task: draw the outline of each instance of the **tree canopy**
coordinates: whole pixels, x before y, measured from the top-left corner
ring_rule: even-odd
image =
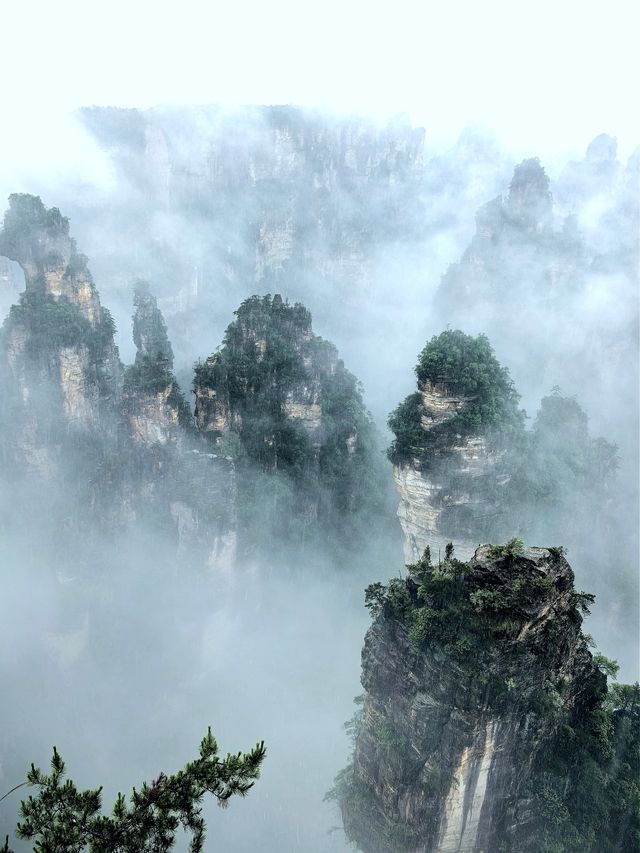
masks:
[[[101,788],[80,791],[70,779],[65,779],[65,763],[54,746],[50,774],[46,774],[32,764],[25,783],[38,789],[38,793],[21,802],[21,819],[16,830],[17,838],[35,841],[35,853],[145,853],[164,853],[173,849],[178,829],[182,828],[191,835],[189,850],[193,853],[202,852],[205,838],[205,821],[202,815],[202,801],[205,793],[209,793],[224,807],[233,795],[245,796],[258,778],[267,751],[262,741],[246,753],[229,754],[221,760],[216,740],[209,729],[200,744],[199,757],[171,776],[162,773],[150,783],[143,783],[140,790],[133,789],[129,804],[123,794],[119,793],[110,816],[101,814]],[[8,835],[0,853],[11,853]]]

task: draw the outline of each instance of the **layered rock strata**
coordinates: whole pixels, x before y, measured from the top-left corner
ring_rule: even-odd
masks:
[[[490,446],[485,429],[469,433],[445,433],[444,439],[436,439],[427,455],[420,450],[410,459],[394,464],[393,474],[400,501],[397,512],[404,535],[405,560],[410,563],[419,558],[428,545],[435,556],[443,554],[447,543],[456,539],[458,552],[464,560],[472,556],[478,544],[477,537],[486,520],[496,513],[494,489],[505,484],[509,476],[504,467],[505,452]],[[427,381],[419,382],[421,416],[420,421],[426,443],[476,399],[471,395],[453,394],[447,386]]]
[[[2,329],[0,367],[0,454],[4,463],[2,474],[7,486],[39,523],[51,524],[51,534],[61,543],[73,540],[82,528],[84,541],[91,542],[94,535],[126,531],[145,536],[155,530],[175,542],[178,554],[201,566],[228,572],[235,562],[235,474],[232,460],[208,452],[199,440],[188,405],[173,374],[173,353],[156,299],[143,281],[135,285],[133,335],[137,350],[135,364],[124,370],[114,342],[114,325],[108,311],[102,307],[84,256],[79,254],[69,232],[69,221],[55,208],[47,209],[36,196],[12,195],[0,236],[0,253],[21,265],[26,285],[18,303],[12,307]]]
[[[114,441],[117,430],[117,408],[122,382],[122,370],[114,337],[114,326],[109,312],[102,307],[84,256],[79,254],[69,232],[69,222],[56,208],[46,209],[39,198],[27,195],[12,195],[0,236],[0,254],[18,263],[24,272],[25,290],[17,305],[12,306],[2,330],[3,409],[10,435],[20,435],[9,451],[10,462],[19,469],[54,476],[62,447],[75,448],[79,434],[93,437],[87,441]]]
[[[582,791],[581,775],[567,779],[554,776],[555,740],[561,731],[589,730],[606,690],[606,680],[595,664],[580,628],[583,597],[573,589],[573,572],[559,550],[541,548],[503,549],[481,546],[468,564],[447,561],[433,567],[423,561],[406,581],[395,579],[378,595],[374,621],[366,636],[362,657],[363,709],[355,724],[356,736],[353,763],[340,777],[337,790],[347,837],[366,853],[488,853],[492,851],[540,851],[561,820],[559,800],[554,817],[545,804],[545,785]],[[443,581],[454,584],[455,594],[443,599],[441,594]],[[460,609],[468,614],[457,631],[455,614]],[[574,766],[580,766],[580,748],[575,741]]]

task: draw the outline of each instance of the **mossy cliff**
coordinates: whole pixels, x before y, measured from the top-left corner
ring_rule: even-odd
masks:
[[[274,547],[275,540],[303,545],[317,542],[329,529],[337,546],[360,542],[367,536],[366,525],[381,512],[384,502],[384,473],[373,423],[363,404],[360,385],[339,358],[335,347],[313,333],[310,313],[303,305],[288,303],[278,295],[248,298],[236,311],[236,319],[227,329],[222,348],[195,368],[196,426],[216,446],[233,456],[239,471],[239,507],[247,548]]]
[[[51,526],[51,532],[62,549],[82,532],[82,540],[90,544],[95,536],[128,530],[144,536],[165,537],[196,565],[225,570],[232,569],[235,553],[235,475],[232,461],[210,453],[197,438],[193,416],[173,373],[173,354],[162,316],[147,283],[137,282],[134,293],[133,337],[137,348],[135,363],[126,369],[120,362],[114,340],[115,325],[108,311],[102,306],[85,258],[77,250],[66,218],[55,208],[47,209],[38,196],[12,195],[0,235],[0,253],[21,264],[25,279],[25,290],[6,318],[0,334],[0,456],[3,462],[2,475],[21,520]]]
[[[467,564],[456,560],[450,550],[440,563],[432,564],[428,554],[410,567],[408,577],[368,587],[366,601],[374,617],[362,654],[363,707],[352,723],[356,742],[352,762],[338,777],[333,794],[341,807],[346,834],[364,853],[480,853],[484,851],[547,851],[633,851],[640,837],[638,737],[640,733],[640,696],[637,686],[608,685],[604,670],[613,670],[613,663],[591,652],[580,624],[594,597],[575,591],[572,571],[560,549],[524,548],[515,540],[502,547],[482,546]]]
[[[519,408],[519,396],[508,371],[496,357],[488,339],[482,335],[474,337],[457,330],[447,330],[429,340],[420,355],[416,368],[419,389],[398,406],[388,419],[395,438],[388,452],[399,497],[398,515],[405,535],[405,556],[408,563],[418,559],[427,545],[435,556],[443,553],[447,542],[455,538],[460,556],[469,559],[480,542],[512,537],[561,539],[584,559],[584,530],[593,529],[594,519],[606,525],[603,511],[615,493],[615,476],[618,465],[617,447],[608,441],[590,436],[587,416],[575,399],[563,395],[557,387],[544,397],[530,429],[525,429],[525,412]]]
[[[20,473],[29,471],[50,477],[60,474],[60,461],[68,451],[78,459],[81,445],[86,449],[81,465],[89,464],[86,457],[95,453],[97,446],[115,442],[119,396],[122,384],[122,370],[114,340],[114,323],[108,311],[102,307],[84,256],[79,254],[69,232],[69,222],[56,208],[46,209],[39,197],[12,194],[0,234],[0,253],[20,264],[25,276],[25,290],[5,320],[0,337],[3,396],[2,407],[3,433],[8,443],[4,454],[6,465]]]

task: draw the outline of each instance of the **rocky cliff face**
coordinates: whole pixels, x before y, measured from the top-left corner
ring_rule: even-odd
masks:
[[[195,343],[211,333],[212,322],[224,329],[225,319],[249,292],[285,294],[312,309],[316,321],[344,341],[362,338],[377,352],[376,330],[383,321],[389,330],[389,346],[400,349],[412,316],[419,326],[412,298],[424,285],[425,271],[443,268],[468,241],[470,224],[467,212],[495,195],[509,178],[510,164],[495,141],[467,132],[453,148],[434,157],[422,131],[400,116],[383,127],[358,117],[341,117],[293,107],[260,107],[232,110],[211,106],[199,108],[162,108],[143,111],[95,108],[81,111],[80,119],[109,156],[119,187],[107,206],[77,207],[81,199],[64,201],[85,229],[82,237],[100,279],[102,292],[115,307],[121,298],[123,278],[133,274],[151,278],[170,329],[179,363],[191,363],[202,356]],[[374,355],[358,367],[373,404],[377,374],[395,360],[380,356],[379,367]],[[379,415],[386,411],[387,401],[379,400]],[[119,245],[118,257],[104,248]],[[399,288],[389,284],[401,280],[407,284]],[[334,311],[336,303],[352,310]]]
[[[434,555],[444,554],[446,544],[456,538],[460,555],[469,559],[482,538],[494,530],[501,513],[504,488],[511,478],[511,460],[508,455],[505,434],[522,430],[521,416],[517,409],[518,398],[507,372],[496,360],[486,338],[471,338],[458,331],[448,331],[430,341],[423,351],[417,368],[418,388],[390,417],[389,423],[396,436],[389,454],[394,465],[393,474],[399,497],[398,515],[405,537],[405,556],[408,563],[418,559],[428,545]]]
[[[38,197],[12,195],[0,237],[0,253],[18,262],[24,270],[26,290],[10,311],[2,330],[0,366],[3,478],[37,520],[47,518],[60,542],[82,528],[89,542],[93,534],[127,530],[146,536],[162,520],[162,535],[171,539],[172,529],[178,552],[201,566],[226,571],[233,567],[235,556],[235,474],[231,460],[208,452],[198,439],[190,410],[173,373],[173,354],[162,316],[147,285],[139,281],[135,292],[134,341],[137,347],[136,362],[124,371],[114,343],[114,323],[102,305],[83,256],[79,255],[69,232],[69,222],[55,209],[47,210]]]
[[[272,400],[271,410],[277,410],[273,428],[280,419],[294,426],[301,426],[314,445],[320,441],[319,431],[322,423],[322,406],[323,384],[331,381],[338,368],[338,356],[334,347],[313,334],[310,314],[300,305],[288,306],[277,293],[273,298],[254,298],[243,304],[237,313],[238,319],[227,332],[227,342],[225,350],[208,358],[202,368],[196,372],[196,419],[200,429],[218,439],[243,426],[243,419],[257,415],[256,398]],[[255,365],[257,373],[265,373],[266,383],[252,375],[251,362]],[[344,437],[345,444],[356,436],[354,431]],[[267,443],[276,440],[273,432],[264,438]]]
[[[427,558],[410,567],[410,578],[368,588],[368,603],[375,616],[362,652],[363,707],[355,722],[356,736],[353,762],[336,782],[347,837],[366,853],[487,853],[497,851],[601,850],[599,839],[609,831],[583,812],[591,793],[583,769],[592,761],[606,767],[612,743],[600,751],[585,735],[602,715],[607,681],[595,664],[582,632],[580,610],[591,599],[574,591],[572,570],[557,549],[521,548],[518,544],[501,548],[482,546],[466,565],[451,558],[432,566]],[[622,831],[607,836],[606,850],[627,850]],[[627,823],[637,824],[638,816],[627,798]],[[622,736],[616,711],[608,710],[616,736]],[[604,798],[606,770],[594,771]],[[566,846],[553,846],[562,834]],[[555,751],[565,754],[566,767]]]
[[[401,118],[380,129],[360,119],[330,119],[292,107],[249,108],[235,111],[212,108],[149,111],[88,109],[81,111],[82,121],[110,153],[124,177],[174,216],[188,216],[197,227],[206,220],[209,246],[200,248],[207,257],[204,266],[221,265],[231,278],[279,280],[287,266],[321,268],[329,253],[334,273],[343,266],[352,270],[354,258],[362,264],[380,217],[386,219],[385,227],[400,231],[416,209],[418,187],[423,166],[424,132]],[[361,221],[362,195],[368,196],[368,222]]]
[[[138,282],[134,294],[133,338],[137,348],[135,363],[125,374],[123,397],[123,411],[129,423],[133,440],[144,446],[174,444],[182,440],[184,429],[191,425],[191,414],[173,373],[173,353],[162,315],[157,306],[157,301],[146,282]]]
[[[173,373],[173,353],[162,315],[147,282],[137,282],[134,294],[133,338],[137,348],[135,363],[125,371],[122,401],[122,411],[131,441],[128,452],[132,462],[133,476],[126,477],[123,486],[134,519],[141,521],[163,518],[176,532],[178,557],[186,557],[210,570],[227,573],[234,569],[236,554],[236,496],[235,473],[232,461],[222,455],[209,453],[195,430],[191,411]]]
[[[196,367],[194,386],[196,397],[196,421],[200,432],[208,436],[219,453],[221,447],[234,456],[243,473],[240,478],[241,502],[246,509],[245,530],[248,540],[272,543],[276,537],[288,542],[313,541],[328,524],[336,544],[344,538],[360,539],[357,517],[381,510],[384,491],[382,466],[376,460],[376,439],[371,419],[364,408],[357,381],[343,366],[333,345],[313,334],[310,314],[301,304],[289,305],[278,296],[250,297],[236,312],[237,319],[227,328],[223,348]]]
[[[476,232],[457,263],[451,265],[442,278],[433,306],[444,324],[484,330],[492,340],[501,340],[502,351],[510,354],[511,367],[520,384],[541,396],[557,385],[567,393],[579,393],[593,417],[604,423],[603,414],[625,405],[624,420],[635,419],[638,407],[635,389],[639,383],[625,374],[624,387],[633,388],[631,396],[618,384],[620,375],[636,360],[629,354],[636,345],[637,301],[640,208],[638,186],[640,157],[636,151],[625,166],[615,159],[615,140],[605,136],[594,139],[583,162],[569,164],[554,186],[554,198],[544,168],[535,160],[526,160],[516,168],[507,193],[480,207],[476,216]],[[613,308],[609,312],[593,300],[595,294],[607,294]],[[635,471],[637,450],[629,444],[626,451]],[[587,389],[582,378],[586,373],[593,377]],[[527,346],[521,344],[525,317]]]
[[[486,323],[511,315],[517,304],[544,305],[547,310],[554,311],[556,302],[570,295],[584,275],[587,267],[586,248],[573,220],[568,219],[556,226],[549,180],[537,158],[524,161],[516,167],[506,197],[497,197],[480,208],[476,216],[476,233],[458,263],[452,264],[443,277],[436,298],[436,306],[461,322],[462,317],[479,317]]]
[[[467,560],[477,548],[476,538],[483,519],[497,513],[497,503],[492,497],[494,490],[509,481],[509,473],[505,465],[505,450],[490,447],[485,430],[468,434],[452,433],[448,442],[440,442],[426,458],[420,454],[392,468],[399,499],[398,515],[405,538],[405,557],[408,563],[420,557],[428,545],[434,554],[443,553],[447,544],[457,535],[458,553]],[[435,385],[428,381],[420,383],[421,411],[420,423],[427,441],[442,427],[464,411],[474,397],[452,393],[445,385]]]
[[[23,195],[13,195],[0,234],[0,253],[21,265],[27,287],[18,304],[11,308],[2,332],[5,417],[13,419],[14,427],[10,432],[21,434],[11,454],[13,464],[26,470],[35,469],[41,474],[54,472],[62,446],[71,447],[79,433],[114,437],[117,405],[122,382],[122,371],[113,335],[114,327],[109,312],[102,307],[84,257],[78,253],[69,232],[69,223],[56,208],[46,209],[39,198]]]

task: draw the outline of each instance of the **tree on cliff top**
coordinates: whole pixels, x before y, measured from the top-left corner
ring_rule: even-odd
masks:
[[[39,196],[28,194],[19,193],[9,195],[9,207],[4,216],[2,231],[0,235],[0,253],[12,257],[16,252],[20,244],[30,241],[35,231],[44,230],[52,236],[69,236],[69,220],[61,214],[59,209],[55,207],[47,209]]]
[[[499,363],[486,335],[470,336],[459,330],[448,330],[431,338],[422,351],[415,370],[420,386],[430,383],[441,387],[445,395],[464,397],[464,404],[453,418],[430,430],[425,430],[422,425],[422,416],[425,411],[420,392],[411,395],[390,415],[388,423],[396,438],[389,450],[389,458],[395,463],[408,459],[432,445],[435,440],[444,434],[466,433],[478,429],[519,433],[523,427],[523,413],[518,407],[519,397],[508,370]]]
[[[40,853],[81,853],[86,850],[92,853],[165,853],[173,848],[179,826],[191,834],[190,851],[198,853],[204,849],[205,827],[201,804],[204,794],[210,792],[223,807],[233,795],[245,796],[258,778],[266,752],[263,741],[246,753],[239,753],[220,759],[216,740],[209,729],[200,746],[200,757],[169,777],[162,773],[150,784],[144,783],[138,792],[134,787],[129,806],[124,796],[119,793],[110,817],[100,814],[102,789],[79,791],[71,780],[64,781],[65,764],[54,746],[49,776],[32,765],[25,783],[38,788],[39,792],[21,803],[21,818],[16,831],[18,839],[36,840],[34,850]],[[0,853],[11,853],[8,836]]]
[[[62,260],[58,253],[61,246],[65,244],[69,253],[67,270],[67,274],[83,273],[88,276],[86,256],[77,252],[75,240],[69,236],[69,219],[61,214],[57,207],[46,208],[40,197],[29,194],[11,194],[9,198],[9,208],[5,213],[0,234],[0,254],[23,265],[28,261],[34,262],[40,273],[45,266],[58,263]]]
[[[291,304],[278,295],[252,296],[241,303],[225,333],[222,347],[205,362],[195,365],[196,418],[203,399],[205,411],[215,405],[225,426],[207,433],[215,440],[224,443],[234,457],[238,478],[239,527],[249,548],[263,548],[266,541],[271,556],[275,541],[300,544],[310,549],[313,541],[341,548],[370,538],[371,518],[382,525],[386,516],[385,476],[374,423],[364,404],[360,383],[344,366],[334,345],[313,333],[311,313],[301,303]]]
[[[148,282],[139,279],[134,285],[134,305],[136,310],[133,319],[133,339],[137,349],[136,358],[136,363],[146,357],[155,360],[165,362],[168,369],[172,370],[174,356],[167,332],[167,328],[161,312],[158,308],[156,298],[151,292]]]

